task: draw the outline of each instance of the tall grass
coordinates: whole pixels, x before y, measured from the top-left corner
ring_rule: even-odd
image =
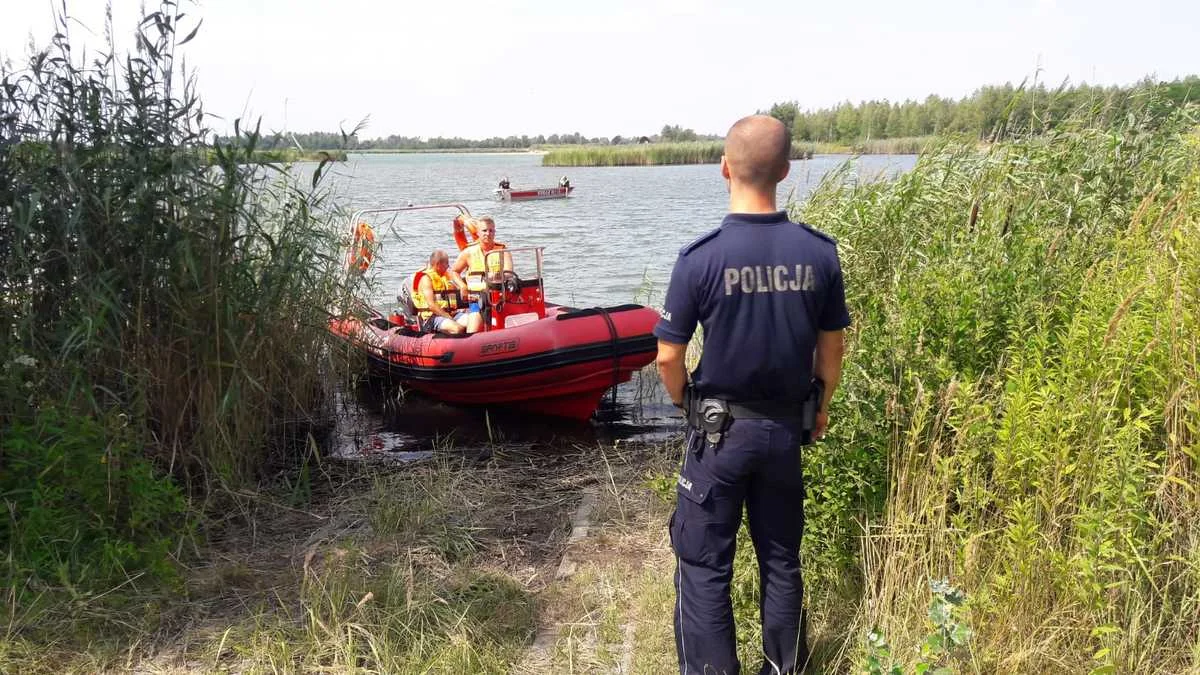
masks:
[[[505,673],[535,631],[536,605],[527,588],[501,568],[474,560],[481,528],[471,524],[485,515],[462,498],[465,491],[479,495],[470,467],[441,462],[399,474],[374,476],[369,487],[360,491],[345,490],[347,501],[338,506],[349,522],[369,522],[367,529],[308,547],[294,579],[290,574],[280,593],[294,594],[300,612],[279,616],[264,612],[238,620],[221,640],[209,639],[197,650],[205,662],[235,670],[258,672],[370,671],[392,673]]]
[[[849,607],[853,637],[878,626],[905,655],[924,638],[928,579],[949,577],[969,593],[969,619],[977,633],[966,668],[984,672],[1178,672],[1200,669],[1200,498],[1197,493],[1200,441],[1200,153],[1194,112],[1167,113],[1150,104],[1118,129],[1091,128],[1084,120],[1047,135],[1000,142],[984,150],[946,142],[926,150],[914,170],[889,183],[855,184],[832,175],[797,215],[839,237],[853,317],[843,389],[834,403],[831,441],[805,450],[808,486],[805,564],[818,613],[833,621]]]
[[[25,604],[35,598],[119,598],[113,589],[144,590],[143,569],[171,565],[166,557],[150,566],[138,551],[179,551],[176,500],[183,494],[194,495],[193,515],[216,488],[236,489],[264,474],[287,435],[303,432],[321,406],[322,384],[318,378],[327,309],[343,292],[336,270],[335,241],[319,188],[324,162],[303,185],[275,167],[251,167],[257,132],[241,132],[235,145],[206,146],[206,119],[191,79],[180,78],[174,53],[188,39],[177,4],[166,0],[138,25],[136,53],[121,57],[110,49],[84,61],[71,46],[71,21],[62,16],[50,47],[33,53],[19,69],[0,72],[0,417],[6,433],[0,461],[0,494],[7,584],[5,625],[19,633],[44,618]],[[53,537],[35,527],[55,518],[68,537]],[[74,481],[79,473],[97,473],[103,480]],[[88,601],[58,605],[87,610]],[[160,491],[176,495],[151,502]]]

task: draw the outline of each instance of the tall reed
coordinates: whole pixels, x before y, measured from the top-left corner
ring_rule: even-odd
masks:
[[[138,578],[136,549],[172,536],[177,501],[146,502],[155,490],[127,488],[151,473],[137,469],[149,460],[162,490],[182,488],[202,501],[215,488],[235,489],[263,474],[286,434],[303,431],[320,409],[325,310],[346,292],[336,251],[336,235],[320,189],[324,162],[301,184],[280,168],[251,166],[258,132],[241,130],[235,144],[206,146],[209,131],[192,79],[179,76],[175,50],[194,35],[181,34],[183,15],[176,3],[166,0],[139,23],[136,53],[121,57],[110,49],[84,62],[72,48],[70,21],[63,15],[49,49],[33,52],[22,68],[0,72],[0,364],[0,428],[23,431],[7,438],[0,459],[0,497],[5,503],[4,543],[35,542],[32,549],[6,559],[10,579],[22,580],[4,606],[21,616],[21,598],[42,596],[89,579],[102,591],[121,580],[88,576],[98,556],[113,556],[107,567]],[[50,513],[74,536],[49,539],[27,529]],[[20,486],[7,482],[41,461],[51,465]],[[102,472],[106,480],[72,483],[72,471]],[[62,416],[98,420],[80,427],[55,423]]]
[[[857,609],[851,636],[878,626],[907,655],[924,638],[928,580],[948,576],[967,590],[975,638],[967,668],[983,672],[1182,672],[1200,668],[1195,638],[1200,632],[1200,500],[1197,496],[1200,351],[1200,158],[1194,112],[1148,107],[1118,128],[1093,128],[1082,117],[1058,132],[999,143],[985,149],[945,142],[924,152],[915,169],[890,183],[856,184],[832,175],[796,214],[839,237],[853,318],[844,385],[835,402],[830,441],[805,450],[808,487],[805,563],[819,613],[834,617],[845,602]]]

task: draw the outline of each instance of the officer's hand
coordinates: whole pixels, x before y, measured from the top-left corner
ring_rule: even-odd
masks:
[[[823,410],[817,412],[816,416],[815,425],[813,432],[813,438],[819,440],[825,435],[828,425],[828,412]]]

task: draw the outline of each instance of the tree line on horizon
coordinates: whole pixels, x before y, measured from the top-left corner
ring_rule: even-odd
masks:
[[[778,118],[791,129],[794,142],[854,143],[863,140],[918,137],[949,133],[967,134],[987,141],[1007,129],[1049,129],[1083,108],[1110,121],[1124,118],[1134,107],[1152,100],[1170,107],[1200,101],[1200,76],[1192,75],[1167,82],[1147,78],[1130,86],[1064,85],[1051,89],[1041,83],[1031,86],[1009,84],[984,86],[960,100],[930,94],[922,101],[869,100],[855,104],[848,101],[833,107],[804,111],[797,100],[774,103],[769,109],[756,111]],[[521,149],[561,145],[618,145],[657,142],[721,141],[723,136],[700,134],[689,128],[667,124],[656,134],[588,138],[580,133],[496,136],[483,139],[438,136],[427,138],[394,134],[376,138],[361,138],[357,130],[349,133],[317,131],[263,134],[257,146],[264,150],[295,148],[304,150],[339,149],[350,151],[393,150]],[[216,141],[228,142],[231,138],[218,136]]]
[[[791,129],[794,141],[848,143],[865,140],[929,136],[947,133],[967,134],[983,140],[995,138],[1007,129],[1050,129],[1082,110],[1109,122],[1124,119],[1136,106],[1155,104],[1176,107],[1200,101],[1200,76],[1190,75],[1170,82],[1157,81],[1148,78],[1129,86],[1063,85],[1050,90],[1042,82],[1030,87],[1010,84],[986,86],[959,100],[931,95],[923,101],[907,100],[902,103],[874,100],[853,104],[848,101],[834,107],[803,111],[797,101],[780,102],[758,112],[776,117]]]
[[[603,137],[587,137],[578,132],[571,133],[529,136],[528,135],[471,139],[460,137],[422,137],[395,135],[377,138],[360,138],[358,133],[326,132],[320,131],[296,133],[279,132],[263,134],[256,146],[264,150],[295,148],[307,151],[323,149],[343,149],[349,151],[388,150],[479,149],[521,149],[541,146],[572,145],[620,145],[655,142],[719,141],[722,136],[698,134],[695,130],[674,125],[665,125],[658,134]],[[232,137],[216,136],[217,142],[226,143],[233,141]]]

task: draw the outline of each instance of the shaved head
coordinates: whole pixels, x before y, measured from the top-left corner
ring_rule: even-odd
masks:
[[[724,153],[731,180],[755,188],[774,190],[778,182],[786,176],[791,145],[790,132],[781,121],[766,115],[752,115],[741,119],[732,126],[726,136]]]

